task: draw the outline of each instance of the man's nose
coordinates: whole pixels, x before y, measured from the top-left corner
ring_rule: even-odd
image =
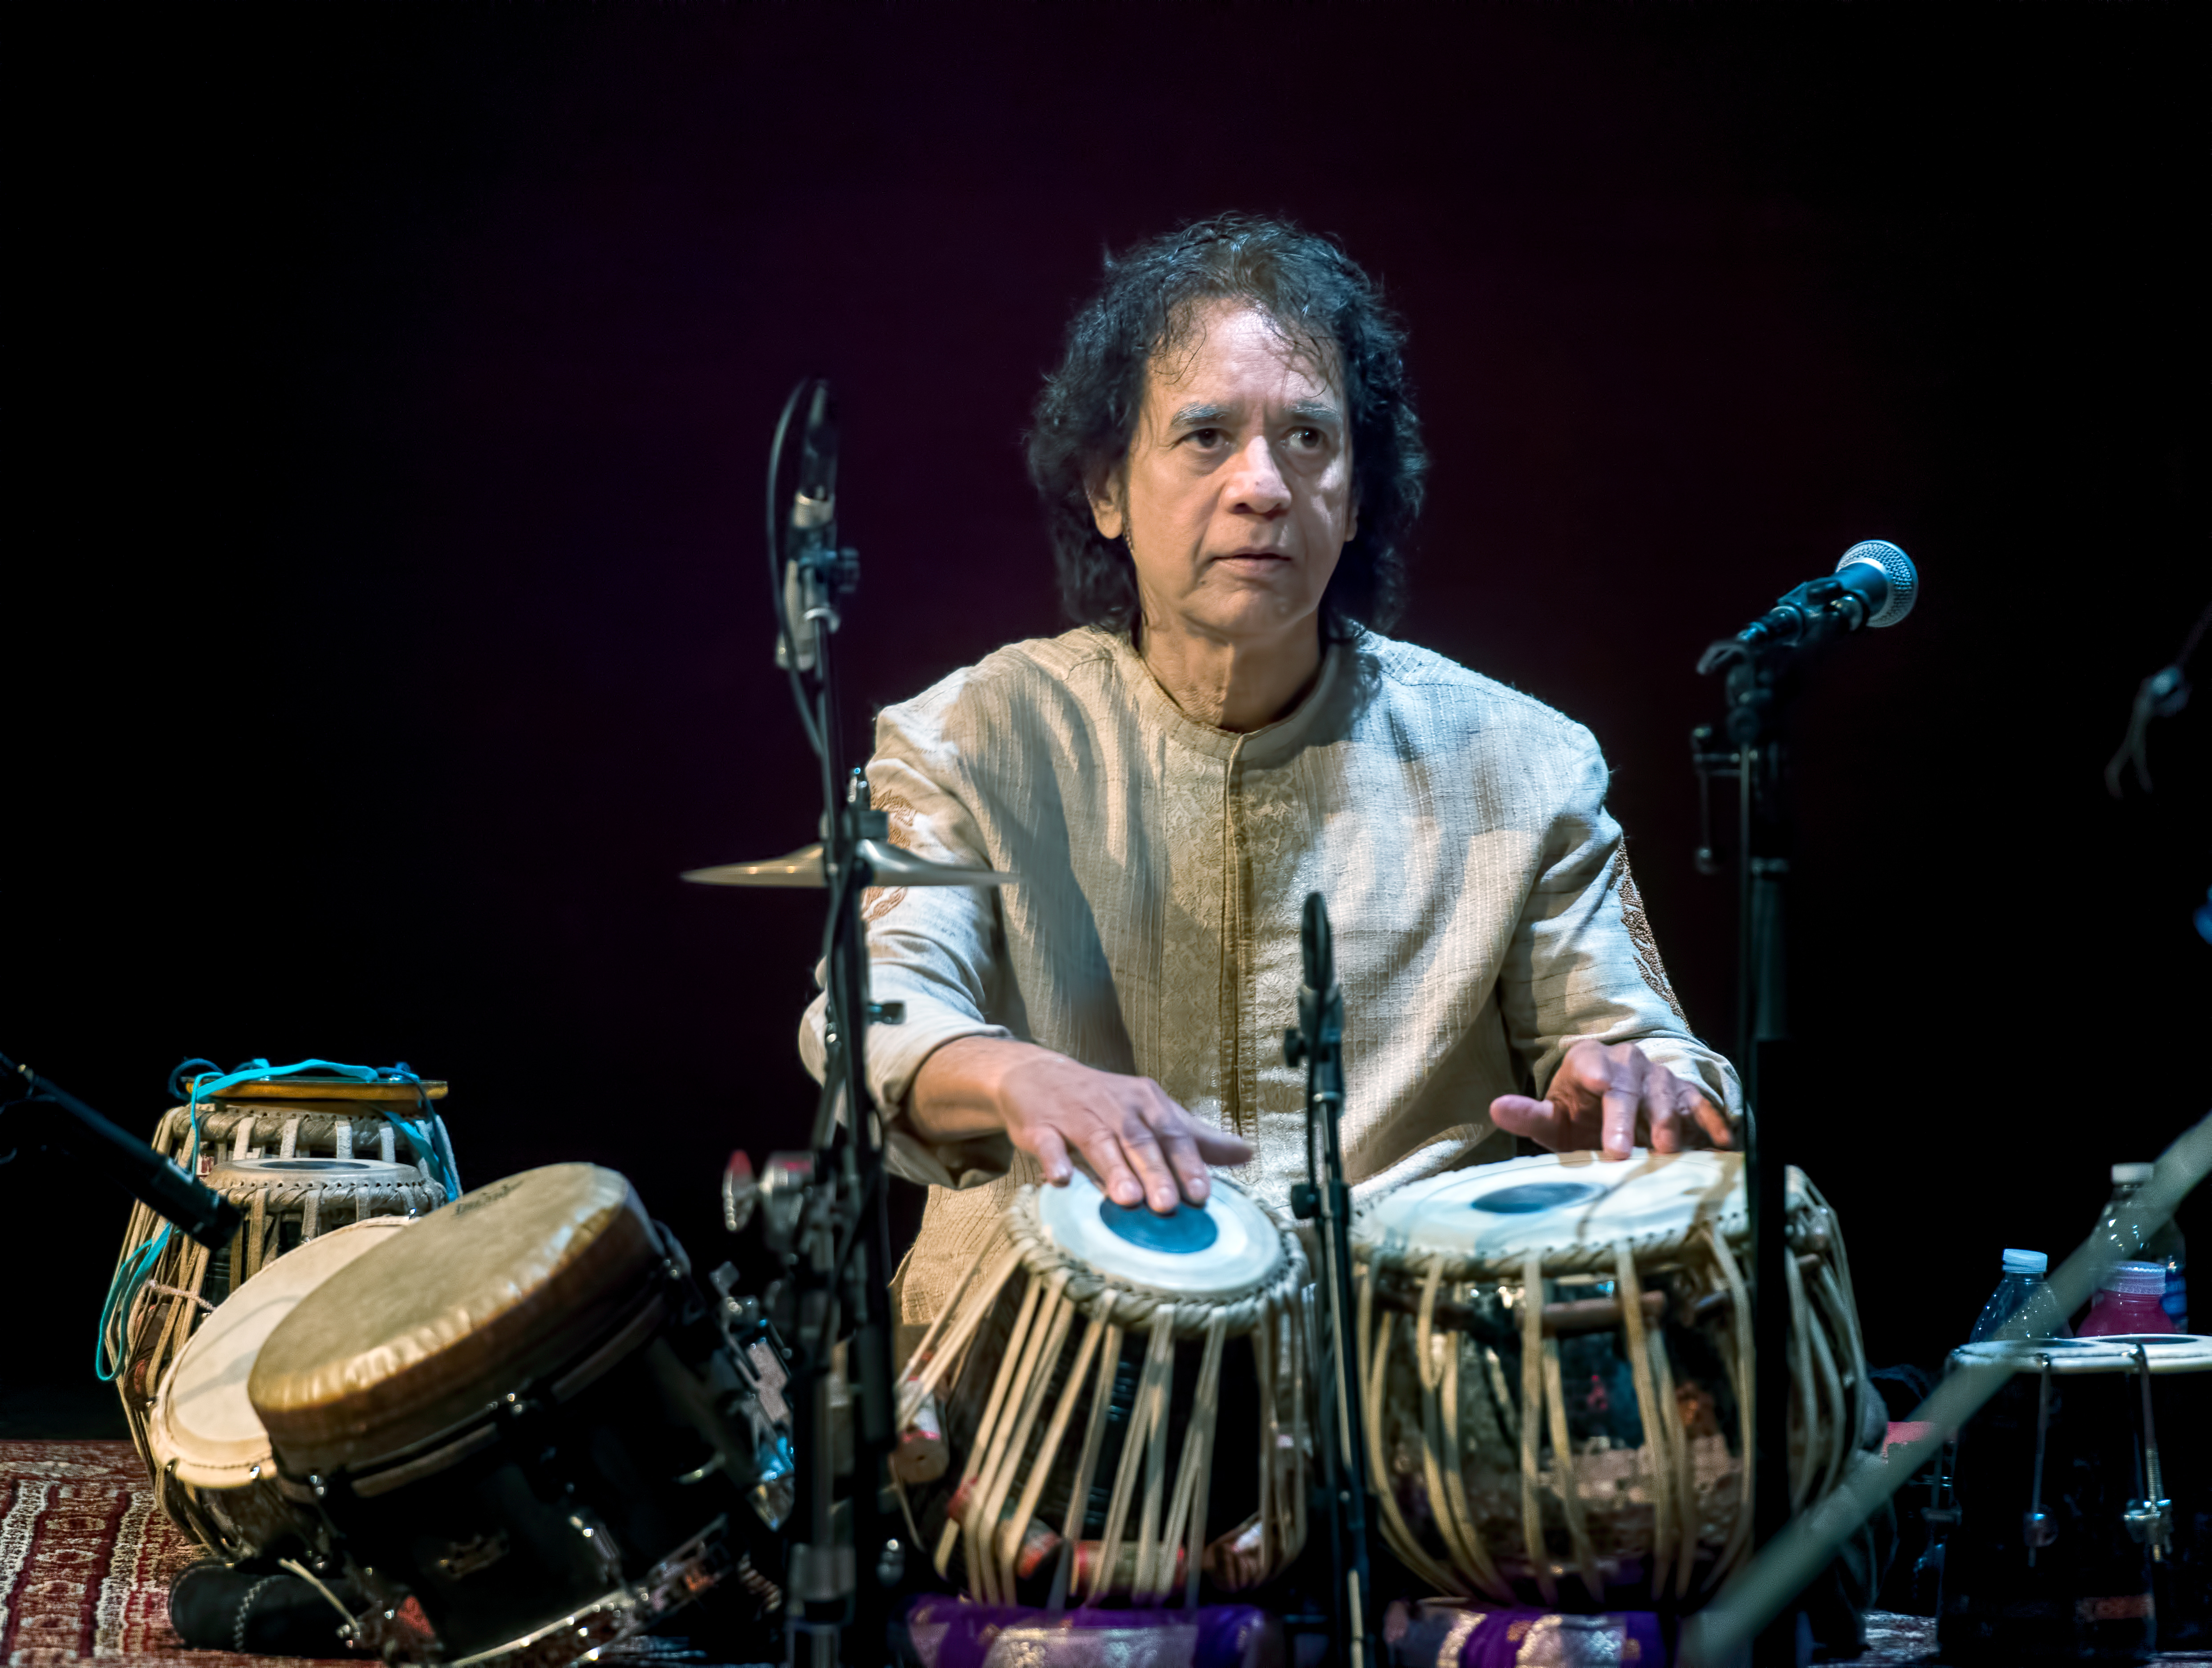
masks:
[[[1231,507],[1271,519],[1285,512],[1290,505],[1290,493],[1267,436],[1256,434],[1240,452],[1231,487]]]

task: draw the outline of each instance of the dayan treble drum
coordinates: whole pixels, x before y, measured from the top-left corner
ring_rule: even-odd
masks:
[[[748,1548],[787,1510],[788,1439],[763,1415],[757,1380],[727,1343],[675,1244],[649,1218],[623,1176],[586,1163],[534,1169],[476,1190],[363,1255],[318,1286],[274,1329],[254,1358],[247,1393],[276,1452],[282,1489],[317,1519],[320,1545],[373,1599],[358,1641],[376,1647],[377,1623],[411,1595],[435,1632],[427,1651],[443,1662],[568,1663],[640,1631],[735,1573],[757,1598],[775,1598],[769,1576],[750,1568]],[[416,1643],[387,1630],[381,1643],[413,1651]]]
[[[1232,1182],[1217,1176],[1207,1204],[1164,1216],[1112,1203],[1080,1172],[1064,1186],[1024,1186],[1006,1211],[1007,1242],[984,1248],[908,1361],[897,1390],[908,1458],[899,1467],[916,1536],[941,1576],[963,1580],[972,1596],[991,1602],[1193,1602],[1203,1579],[1218,1592],[1249,1590],[1282,1572],[1302,1549],[1305,1531],[1305,1261],[1296,1236]]]
[[[298,1302],[326,1279],[391,1235],[413,1225],[409,1216],[377,1216],[355,1222],[314,1238],[267,1265],[208,1319],[178,1355],[148,1410],[148,1447],[164,1508],[173,1519],[217,1555],[232,1561],[301,1555],[313,1532],[308,1513],[281,1493],[270,1442],[246,1395],[247,1375],[261,1344]]]
[[[1691,1605],[1709,1596],[1745,1555],[1751,1538],[1752,1313],[1747,1295],[1748,1233],[1742,1157],[1731,1152],[1637,1153],[1623,1162],[1582,1153],[1523,1158],[1409,1184],[1365,1209],[1352,1231],[1370,1476],[1384,1538],[1416,1577],[1439,1591],[1572,1610]],[[1787,1189],[1789,1336],[1765,1341],[1790,1356],[1790,1489],[1793,1511],[1820,1499],[1838,1484],[1857,1443],[1866,1394],[1862,1345],[1842,1240],[1832,1211],[1794,1168]]]

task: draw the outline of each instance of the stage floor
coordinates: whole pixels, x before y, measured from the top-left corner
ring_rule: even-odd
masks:
[[[309,1660],[185,1650],[168,1624],[166,1593],[173,1574],[203,1555],[158,1509],[140,1462],[125,1441],[0,1441],[0,1668],[24,1668],[86,1659],[148,1668],[233,1668],[233,1665],[277,1668]],[[1856,1660],[1856,1668],[1897,1668],[1935,1660],[1933,1619],[1877,1614],[1869,1619],[1870,1652]],[[2212,1653],[2163,1656],[2163,1663],[2212,1663]]]

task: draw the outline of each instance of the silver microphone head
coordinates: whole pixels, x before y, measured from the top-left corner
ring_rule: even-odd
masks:
[[[1899,622],[1911,612],[1917,600],[1917,583],[1916,567],[1901,548],[1886,540],[1865,540],[1848,549],[1837,565],[1838,573],[1852,565],[1865,564],[1881,571],[1887,583],[1887,597],[1883,605],[1865,622],[1869,628],[1886,627]]]

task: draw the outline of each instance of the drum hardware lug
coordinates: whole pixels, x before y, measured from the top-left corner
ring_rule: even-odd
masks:
[[[2154,1558],[2162,1557],[2170,1532],[2172,1518],[2170,1500],[2149,1498],[2129,1500],[2121,1516],[2132,1541],[2150,1547]]]
[[[895,1537],[885,1541],[879,1554],[875,1571],[878,1585],[885,1588],[896,1587],[902,1579],[905,1572],[905,1554],[902,1543]]]

